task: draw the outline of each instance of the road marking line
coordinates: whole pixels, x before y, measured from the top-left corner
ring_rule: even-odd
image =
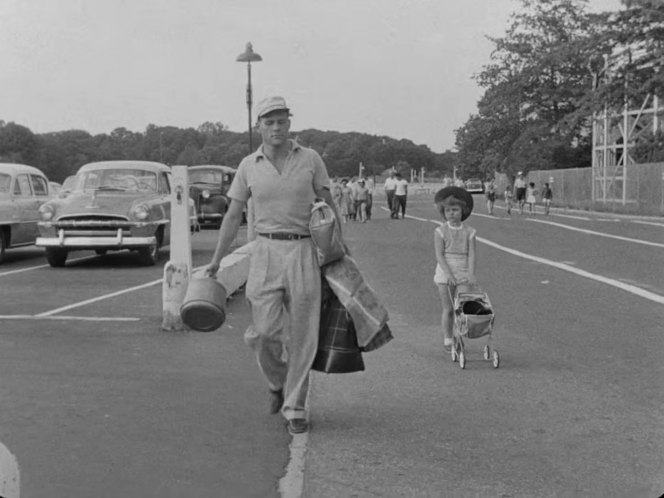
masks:
[[[37,317],[44,317],[53,315],[65,311],[82,306],[120,295],[137,290],[140,290],[161,283],[163,279],[161,278],[157,280],[129,288],[118,291],[75,303],[35,315]]]
[[[505,247],[481,237],[477,237],[478,241],[495,248],[511,254],[547,265],[597,281],[620,289],[661,304],[664,304],[664,296],[651,292],[645,290],[636,286],[628,284],[580,269],[574,267],[566,264],[535,256]]]
[[[0,315],[0,320],[69,320],[92,321],[120,321],[124,322],[135,321],[140,321],[140,318],[134,317],[98,317],[76,316],[72,316],[62,315],[58,316],[24,315]]]
[[[649,225],[661,227],[664,227],[664,224],[661,223],[651,222],[640,220],[630,220],[634,223]]]
[[[20,472],[18,462],[16,458],[4,444],[0,443],[0,495],[4,498],[18,498],[20,495]]]
[[[43,268],[50,267],[49,263],[48,264],[41,265],[13,270],[0,273],[0,277],[3,276],[10,275]],[[71,259],[68,261],[79,261],[94,258],[98,256],[87,256],[83,257]]]
[[[617,280],[608,278],[601,275],[582,270],[568,264],[563,263],[532,255],[506,247],[489,240],[482,237],[475,237],[478,241],[487,245],[516,256],[550,266],[587,278],[615,287],[622,290],[664,305],[664,296],[651,292],[630,284],[626,284]],[[427,221],[440,225],[440,221],[428,219]]]
[[[142,289],[159,284],[163,282],[163,278],[162,278],[143,284],[128,288],[118,291],[75,303],[59,308],[34,315],[36,317],[48,317],[64,311],[79,307],[106,299],[118,296],[127,293]],[[192,273],[207,266],[208,265],[203,265],[192,270]]]
[[[630,238],[591,230],[583,229],[553,222],[529,218],[528,221],[538,223],[547,224],[570,230],[619,240],[641,244],[656,247],[664,248],[664,244],[647,241],[646,240]]]

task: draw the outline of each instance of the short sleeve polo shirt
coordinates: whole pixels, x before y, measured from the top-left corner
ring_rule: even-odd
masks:
[[[303,147],[291,139],[291,150],[280,173],[264,154],[262,145],[256,152],[242,159],[228,193],[229,198],[245,202],[252,196],[254,202],[255,228],[257,232],[286,232],[304,234],[309,233],[309,221],[311,208],[316,196],[315,191],[325,188],[329,189],[330,180],[323,160],[315,150]]]

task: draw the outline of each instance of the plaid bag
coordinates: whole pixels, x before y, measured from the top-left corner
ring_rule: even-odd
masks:
[[[356,332],[353,322],[349,314],[329,287],[324,283],[323,297],[321,309],[318,350],[312,366],[312,370],[328,373],[350,373],[364,370],[365,368],[361,352],[358,344]]]

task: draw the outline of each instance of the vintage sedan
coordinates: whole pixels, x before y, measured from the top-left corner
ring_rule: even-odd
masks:
[[[466,190],[470,193],[483,193],[484,191],[484,186],[483,182],[479,179],[470,179],[465,182],[465,186]]]
[[[229,204],[229,200],[226,194],[235,175],[236,169],[227,166],[215,165],[200,165],[188,167],[190,197],[194,200],[198,221],[201,226],[211,225],[219,229]]]
[[[58,267],[64,266],[69,252],[73,250],[91,249],[102,255],[108,251],[129,249],[137,252],[139,260],[146,265],[154,265],[158,258],[159,249],[170,243],[171,195],[170,168],[162,163],[143,161],[107,161],[87,164],[81,167],[76,174],[76,183],[71,193],[65,198],[54,199],[41,206],[40,236],[35,245],[45,248],[47,260],[51,266]]]
[[[5,256],[6,249],[21,246],[34,244],[38,234],[39,210],[40,206],[50,199],[48,178],[38,169],[27,165],[12,163],[0,163],[0,262],[2,262]]]

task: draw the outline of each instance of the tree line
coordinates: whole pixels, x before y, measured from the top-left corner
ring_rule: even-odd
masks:
[[[221,123],[206,122],[195,128],[149,125],[144,132],[136,132],[120,127],[111,132],[93,135],[83,129],[37,134],[17,123],[0,121],[0,162],[13,162],[33,165],[42,170],[50,180],[60,182],[77,171],[80,166],[89,162],[109,160],[144,160],[161,162],[170,165],[188,165],[215,164],[236,167],[248,151],[248,132],[240,133],[231,131]],[[379,175],[393,167],[408,175],[411,168],[425,168],[427,177],[451,175],[455,165],[453,152],[435,153],[424,145],[417,145],[409,140],[351,132],[347,133],[306,129],[292,134],[299,143],[317,150],[324,159],[331,176],[356,176],[362,163],[364,175]]]

